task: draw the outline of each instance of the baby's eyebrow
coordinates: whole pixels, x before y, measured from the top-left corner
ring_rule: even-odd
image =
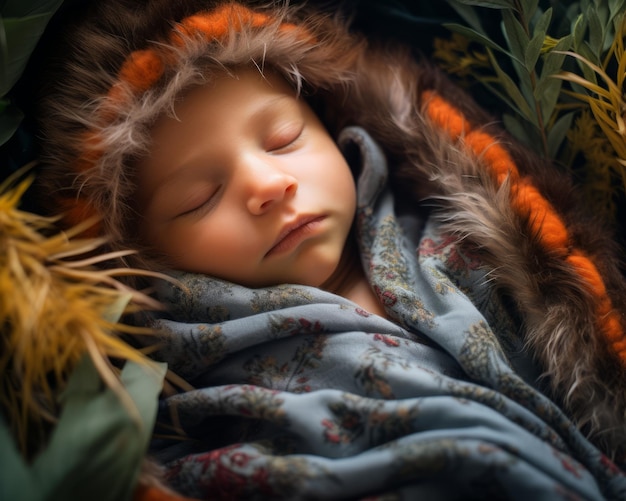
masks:
[[[170,164],[166,174],[149,182],[148,186],[144,185],[141,202],[144,207],[148,207],[158,205],[171,205],[172,198],[173,194],[181,194],[191,186],[198,186],[198,182],[206,185],[213,182],[211,179],[206,177],[207,171],[207,166],[205,162],[191,160],[185,163],[180,163]],[[203,173],[201,181],[198,175],[200,169]]]
[[[299,110],[298,101],[296,97],[284,94],[273,96],[263,101],[261,105],[250,114],[249,120],[253,122],[260,119],[264,119],[270,116],[277,115],[283,112],[288,113],[297,113]]]

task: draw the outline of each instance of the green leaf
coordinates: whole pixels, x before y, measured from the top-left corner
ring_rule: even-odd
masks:
[[[541,78],[542,80],[553,74],[559,72],[562,68],[565,56],[566,55],[557,53],[559,51],[568,51],[571,47],[573,35],[569,35],[559,40],[553,50],[545,54],[543,68],[542,67]]]
[[[579,52],[580,48],[583,44],[584,38],[587,28],[587,22],[585,17],[581,13],[576,19],[574,23],[572,28],[573,40],[573,45],[574,51]]]
[[[604,26],[608,25],[609,19],[609,9],[608,2],[605,0],[601,1],[595,1],[595,9],[601,24]]]
[[[533,37],[529,42],[525,52],[524,58],[526,67],[531,71],[534,69],[540,56],[543,45],[551,19],[552,13],[552,9],[550,8],[541,15],[536,24],[533,33]]]
[[[625,3],[626,3],[626,0],[609,0],[609,7],[611,18],[615,17],[617,14],[623,12]]]
[[[562,81],[551,77],[562,70],[564,60],[566,56],[555,52],[568,50],[571,46],[573,35],[569,35],[560,40],[555,47],[555,49],[546,54],[541,74],[534,92],[534,97],[540,104],[543,122],[546,124],[552,114],[557,103],[562,89]]]
[[[609,0],[609,6],[610,18],[617,29],[616,22],[623,16],[626,9],[626,0]]]
[[[449,0],[448,2],[466,23],[477,32],[485,36],[487,36],[483,28],[479,17],[476,12],[474,8],[470,6],[464,5],[454,0]]]
[[[562,87],[562,80],[553,78],[541,81],[536,90],[535,96],[540,105],[543,123],[547,123],[549,120],[555,108],[559,98]]]
[[[77,367],[72,375],[65,393],[63,410],[48,446],[33,462],[32,471],[47,499],[88,499],[92,501],[130,499],[153,426],[165,368],[162,363],[153,368],[128,362],[122,372],[121,380],[132,399],[141,418],[141,422],[137,422],[115,393],[109,388],[103,388],[97,372],[90,359],[86,357]]]
[[[531,26],[531,21],[538,12],[538,8],[539,0],[523,0],[521,4],[523,19],[527,26]]]
[[[586,13],[589,27],[589,45],[594,56],[592,62],[598,64],[603,50],[604,36],[604,27],[595,8],[590,6]]]
[[[504,10],[502,13],[502,31],[504,36],[507,41],[513,56],[521,65],[525,65],[525,53],[529,42],[529,38],[524,28],[516,18],[514,14],[509,10]]]
[[[4,18],[2,21],[3,39],[3,53],[6,57],[2,60],[3,65],[1,69],[3,73],[0,82],[0,95],[5,95],[12,87],[21,75],[51,16],[51,13],[46,13],[24,18]]]
[[[624,18],[626,16],[626,12],[621,12],[616,14],[613,18],[613,33],[619,32],[621,26]]]
[[[465,26],[453,23],[447,23],[443,25],[443,26],[466,37],[471,40],[492,49],[503,53],[511,57],[513,56],[505,49],[491,40],[491,39],[472,29]]]
[[[17,500],[30,501],[43,500],[43,496],[37,488],[37,479],[33,476],[18,450],[7,426],[1,415],[0,417],[0,465],[3,465],[0,469],[0,499],[5,500]]]
[[[558,152],[566,137],[567,133],[570,129],[575,113],[571,112],[560,117],[551,128],[548,133],[547,139],[548,143],[548,153],[550,158],[557,158]]]
[[[538,126],[537,116],[533,113],[531,108],[528,104],[518,87],[510,77],[502,70],[492,52],[488,50],[489,57],[492,65],[496,73],[500,84],[506,93],[515,104],[515,110],[536,126]]]
[[[553,9],[551,7],[544,11],[540,16],[536,22],[533,29],[533,36],[542,35],[544,39],[551,22],[553,13]]]

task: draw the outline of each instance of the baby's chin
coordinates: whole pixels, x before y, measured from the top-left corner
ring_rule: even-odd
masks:
[[[326,288],[337,282],[334,277],[339,275],[338,271],[339,267],[337,262],[323,265],[310,266],[305,269],[299,270],[293,270],[289,273],[278,273],[274,275],[259,277],[239,277],[235,279],[222,276],[216,278],[221,278],[241,285],[250,288],[264,288],[287,284],[305,286],[319,288],[333,292],[333,291]]]

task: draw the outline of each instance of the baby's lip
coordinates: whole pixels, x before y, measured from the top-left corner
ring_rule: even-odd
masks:
[[[326,218],[326,216],[314,215],[301,215],[285,224],[269,251],[266,254],[267,257],[291,246],[291,243],[295,244],[299,238],[307,235],[315,223],[319,222]]]

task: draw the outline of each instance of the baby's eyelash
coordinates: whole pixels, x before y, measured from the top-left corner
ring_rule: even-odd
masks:
[[[282,132],[276,135],[268,141],[268,145],[267,152],[278,152],[287,148],[297,142],[301,137],[304,130],[304,125],[299,125],[299,126],[291,128],[285,132]]]
[[[222,190],[222,186],[220,186],[206,199],[201,203],[195,207],[188,210],[178,215],[178,217],[191,216],[209,212],[217,203]]]

